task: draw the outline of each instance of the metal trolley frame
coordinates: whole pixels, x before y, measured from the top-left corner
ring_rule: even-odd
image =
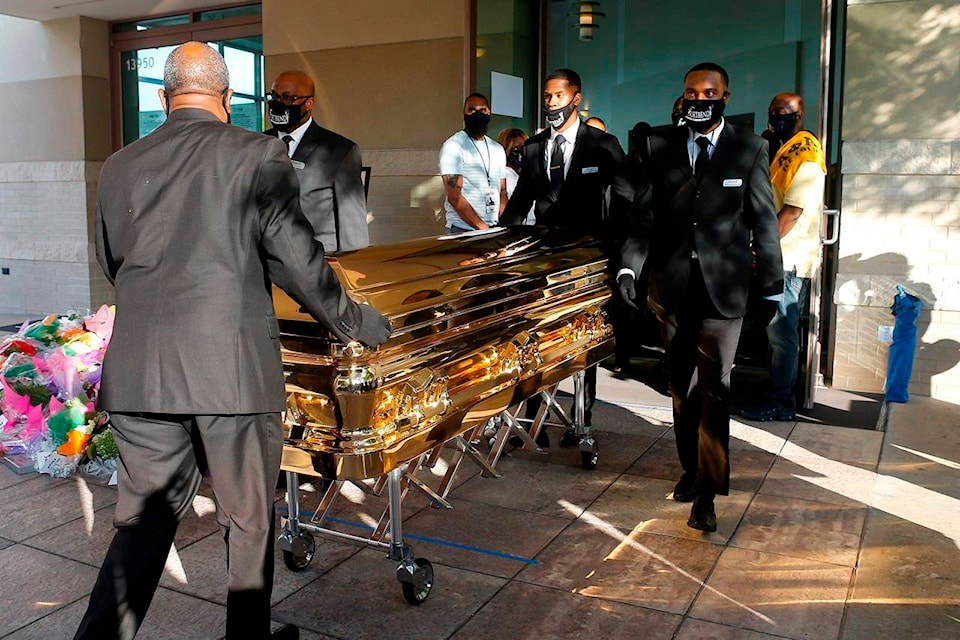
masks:
[[[403,540],[402,504],[411,486],[423,492],[435,508],[452,509],[447,497],[464,459],[469,459],[480,468],[482,477],[499,478],[496,467],[511,435],[519,436],[525,449],[542,451],[536,443],[536,437],[545,426],[548,413],[552,412],[564,427],[576,435],[584,469],[595,469],[599,454],[598,444],[589,426],[584,425],[584,370],[573,374],[574,393],[573,418],[569,418],[556,399],[557,384],[540,392],[544,402],[527,430],[522,424],[529,421],[518,419],[519,406],[500,414],[504,426],[490,442],[490,452],[486,457],[475,447],[485,425],[479,425],[398,466],[376,480],[372,488],[356,483],[363,490],[379,496],[386,487],[388,503],[377,525],[367,538],[324,526],[329,521],[328,514],[346,480],[324,480],[327,484],[316,511],[305,518],[301,509],[299,493],[300,479],[298,473],[286,471],[287,518],[278,541],[286,567],[294,571],[302,571],[310,565],[315,555],[316,543],[313,533],[323,534],[387,550],[387,558],[398,563],[396,573],[404,598],[412,605],[420,605],[428,598],[434,583],[434,570],[428,559],[415,557],[411,546]],[[433,489],[418,474],[424,469],[432,469],[446,446],[453,444],[456,451],[437,489]]]

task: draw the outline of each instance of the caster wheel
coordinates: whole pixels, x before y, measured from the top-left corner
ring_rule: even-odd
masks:
[[[316,545],[314,537],[309,531],[301,530],[291,544],[292,550],[282,550],[282,555],[284,563],[289,570],[296,572],[300,572],[307,568],[313,560],[316,549]]]
[[[582,467],[586,470],[592,470],[596,468],[598,462],[599,454],[597,451],[581,451],[581,457]]]
[[[426,601],[432,589],[434,577],[434,572],[431,563],[427,560],[423,558],[417,558],[414,561],[417,566],[412,576],[412,581],[408,582],[404,581],[401,583],[403,595],[406,601],[412,605],[419,605]],[[404,571],[403,567],[399,567],[398,571]]]

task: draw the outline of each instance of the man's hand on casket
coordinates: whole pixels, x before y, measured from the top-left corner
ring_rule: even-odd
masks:
[[[636,301],[635,277],[627,273],[623,273],[618,279],[619,292],[625,304],[635,310],[640,311]]]
[[[361,318],[361,326],[357,336],[357,340],[366,346],[371,348],[375,348],[386,341],[390,337],[392,330],[391,324],[388,319],[373,308],[365,304],[360,304]]]

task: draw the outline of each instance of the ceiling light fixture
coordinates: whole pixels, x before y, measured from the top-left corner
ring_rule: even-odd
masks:
[[[592,41],[594,30],[600,27],[597,19],[607,15],[597,10],[601,3],[597,1],[582,1],[576,3],[577,10],[569,15],[576,17],[578,22],[574,25],[578,32],[578,40],[584,42]]]

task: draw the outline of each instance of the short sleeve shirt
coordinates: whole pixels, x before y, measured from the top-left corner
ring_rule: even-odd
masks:
[[[498,220],[500,208],[500,183],[506,176],[506,157],[503,147],[494,140],[486,136],[481,140],[475,140],[461,130],[446,140],[440,150],[439,169],[441,175],[463,175],[462,196],[466,199],[480,218],[489,225],[495,225]],[[450,203],[444,200],[447,227],[471,230],[472,226],[461,219]]]
[[[825,179],[825,174],[816,162],[804,162],[798,169],[786,193],[781,193],[777,186],[773,186],[775,204],[778,212],[785,204],[802,208],[802,213],[792,229],[781,240],[784,269],[788,271],[795,270],[799,277],[812,277],[818,263],[820,246],[820,225]]]

